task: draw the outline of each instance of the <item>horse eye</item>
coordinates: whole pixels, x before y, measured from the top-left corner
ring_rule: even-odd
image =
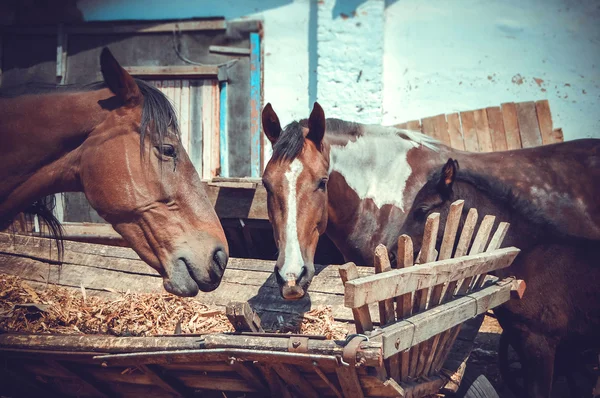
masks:
[[[324,178],[319,181],[319,184],[317,189],[323,191],[326,189],[327,181],[327,180],[328,179]]]
[[[173,145],[168,144],[164,144],[160,146],[156,146],[156,149],[163,155],[168,157],[175,158],[176,156],[176,151]]]

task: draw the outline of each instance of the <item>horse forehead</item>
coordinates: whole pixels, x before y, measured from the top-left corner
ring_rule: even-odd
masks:
[[[349,142],[344,146],[331,146],[331,154],[330,171],[334,170],[343,175],[348,185],[354,190],[361,200],[371,199],[379,209],[388,203],[405,211],[405,192],[409,178],[413,171],[408,159],[408,152],[418,147],[417,143],[394,135],[373,137],[365,136]]]

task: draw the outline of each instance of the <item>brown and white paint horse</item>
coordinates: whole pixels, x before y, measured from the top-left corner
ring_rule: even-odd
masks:
[[[275,271],[284,299],[298,299],[303,297],[314,273],[313,259],[319,235],[326,233],[347,260],[362,265],[372,265],[374,249],[380,243],[386,245],[390,253],[394,253],[400,231],[412,202],[432,171],[442,165],[451,157],[470,170],[496,178],[513,188],[519,195],[528,200],[552,221],[563,226],[565,234],[590,239],[600,239],[600,140],[583,140],[513,151],[489,153],[468,153],[447,147],[420,133],[389,127],[361,124],[326,118],[320,105],[316,102],[309,119],[291,123],[283,130],[276,114],[270,104],[265,105],[262,116],[264,133],[273,145],[273,156],[266,166],[262,181],[268,193],[268,210],[279,252]]]
[[[228,245],[220,222],[205,192],[200,179],[181,143],[176,114],[167,97],[154,87],[129,75],[107,49],[103,49],[100,60],[104,81],[83,87],[56,87],[40,92],[20,94],[0,92],[0,229],[5,229],[16,215],[44,196],[66,191],[83,191],[94,209],[119,232],[143,260],[160,273],[166,290],[180,296],[194,296],[200,291],[212,291],[219,285],[228,260]],[[48,218],[53,218],[42,206],[34,206],[33,210]]]

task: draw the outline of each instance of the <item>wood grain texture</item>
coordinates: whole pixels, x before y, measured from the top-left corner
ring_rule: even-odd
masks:
[[[489,125],[489,129],[491,137],[492,143],[493,151],[503,151],[507,150],[506,134],[505,131],[503,118],[502,113],[500,107],[488,107],[486,110]]]
[[[513,103],[503,103],[501,106],[505,130],[505,134],[507,143],[507,150],[521,149],[522,147],[519,125],[517,114],[516,105]]]
[[[522,102],[520,103],[516,103],[517,116],[519,125],[522,147],[525,148],[538,146],[542,144],[542,139],[538,122],[535,103],[533,102]]]
[[[465,146],[461,126],[460,117],[458,113],[447,114],[448,131],[450,142],[450,146],[455,149],[461,150],[465,150]]]
[[[460,112],[463,135],[464,145],[466,151],[475,152],[479,152],[479,145],[477,135],[477,131],[475,121],[475,116],[473,111]]]
[[[480,152],[493,152],[493,147],[492,138],[489,129],[489,123],[485,109],[479,109],[474,112],[474,119],[477,132],[478,143]]]
[[[357,333],[363,334],[372,331],[373,326],[368,305],[366,305],[353,309],[352,308],[353,317],[355,322]],[[359,277],[356,265],[353,263],[347,263],[339,268],[340,277],[344,285],[349,281],[356,279]]]
[[[551,113],[548,100],[541,100],[535,102],[536,112],[543,145],[551,144],[556,142],[555,137],[553,133],[553,126]]]
[[[450,146],[451,144],[450,137],[448,129],[448,125],[445,114],[441,114],[434,117],[434,129],[436,137],[439,141],[446,145]]]

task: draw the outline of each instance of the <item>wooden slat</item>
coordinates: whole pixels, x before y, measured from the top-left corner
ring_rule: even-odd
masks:
[[[411,267],[413,266],[413,246],[411,238],[407,235],[402,235],[398,238],[397,261],[397,268],[400,269]],[[406,293],[406,294],[396,297],[396,314],[398,320],[406,318],[412,314],[412,293]],[[409,351],[405,351],[400,354],[399,380],[407,380],[409,373],[410,353]]]
[[[255,365],[258,370],[262,373],[264,377],[267,382],[271,396],[276,397],[280,397],[291,398],[290,392],[286,389],[278,375],[275,371],[269,364],[257,362]]]
[[[392,270],[387,250],[384,244],[379,244],[375,250],[375,264],[374,262],[375,273],[380,273],[387,272]],[[395,320],[393,303],[393,299],[389,298],[380,302],[379,304],[380,320],[380,324],[384,326],[389,323],[393,323]]]
[[[211,90],[213,102],[212,107],[212,121],[213,119],[212,132],[213,135],[212,140],[211,169],[211,178],[220,175],[220,161],[221,157],[220,148],[220,98],[219,85],[217,81],[211,81]]]
[[[446,114],[441,114],[434,117],[434,127],[436,138],[444,144],[450,146],[451,144],[448,128],[448,124],[446,120]]]
[[[173,80],[173,96],[172,100],[177,117],[179,123],[181,126],[181,79],[176,79],[178,80]]]
[[[318,398],[319,394],[315,390],[298,371],[290,365],[278,364],[273,363],[271,366],[284,381],[289,385],[293,387],[305,397],[311,397]]]
[[[189,127],[190,141],[188,153],[193,164],[200,177],[204,176],[203,169],[203,123],[202,112],[203,92],[202,83],[196,80],[190,80],[190,125]]]
[[[447,114],[448,131],[450,142],[450,146],[455,149],[460,150],[465,150],[465,146],[462,132],[461,128],[460,117],[458,113]]]
[[[103,397],[111,397],[114,393],[111,389],[107,388],[104,384],[95,379],[85,372],[79,370],[71,364],[63,363],[53,360],[46,360],[47,364],[55,370],[60,370],[64,373],[80,381],[97,394]]]
[[[489,129],[492,141],[493,151],[503,151],[507,150],[506,136],[504,127],[504,123],[500,107],[489,107],[486,109],[489,126]]]
[[[538,146],[542,144],[542,139],[538,123],[536,111],[536,107],[534,102],[524,102],[520,103],[516,103],[517,114],[522,144],[523,148]]]
[[[154,78],[196,78],[202,77],[207,78],[212,78],[216,79],[218,72],[218,66],[182,65],[179,66],[125,66],[124,69],[130,74],[137,77]]]
[[[214,53],[224,54],[245,55],[250,55],[250,49],[248,48],[244,48],[228,46],[224,46],[210,45],[209,48],[209,52]]]
[[[230,365],[235,371],[237,373],[251,385],[259,391],[263,391],[268,390],[268,388],[263,381],[259,373],[253,365],[249,362],[244,362],[233,359],[229,361]]]
[[[329,378],[319,367],[315,365],[313,369],[315,372],[331,390],[337,398],[343,398],[343,397],[337,386],[332,382]]]
[[[535,102],[537,118],[540,130],[543,145],[551,144],[556,142],[554,137],[553,130],[552,119],[548,100],[541,100]]]
[[[505,222],[501,222],[498,226],[487,247],[485,252],[488,252],[499,249],[507,233],[510,224]],[[487,274],[484,273],[480,275],[474,285],[474,289],[478,289],[482,287],[484,283]]]
[[[357,332],[362,334],[369,332],[373,330],[373,326],[369,310],[368,305],[365,305],[360,307],[351,309],[352,311],[355,322]],[[356,265],[353,263],[346,263],[339,268],[339,275],[345,287],[347,282],[358,278],[359,277]]]
[[[435,129],[435,118],[433,117],[422,118],[422,132],[427,135],[437,140],[440,140],[440,137],[437,136],[437,133]]]
[[[508,278],[489,287],[443,304],[428,311],[414,315],[408,320],[398,322],[385,328],[380,335],[371,339],[376,340],[382,338],[384,357],[387,358],[420,343],[465,321],[485,312],[489,309],[502,304],[510,299],[512,286],[513,278]]]
[[[212,159],[213,153],[213,147],[216,143],[213,143],[214,133],[213,106],[214,102],[212,84],[208,81],[204,81],[202,87],[202,122],[203,144],[202,154],[203,162],[202,169],[203,171],[202,178],[209,179],[215,176]]]
[[[177,381],[165,376],[159,367],[155,365],[147,365],[141,364],[137,367],[148,376],[149,376],[153,383],[157,385],[165,391],[177,397],[184,397],[190,395],[186,390],[185,386],[181,385]]]
[[[188,31],[219,30],[225,30],[227,25],[225,19],[211,19],[207,20],[185,21],[158,23],[154,22],[148,23],[127,23],[123,24],[111,23],[78,24],[65,27],[69,33],[80,34],[93,34],[106,35],[113,34],[134,33],[138,34],[143,33],[154,33],[179,31],[183,32]]]
[[[504,268],[510,265],[520,250],[513,247],[500,249],[489,253],[484,253],[419,265],[407,269],[393,270],[384,274],[377,274],[346,282],[345,290],[345,305],[350,308],[357,308],[366,304],[374,303],[391,297],[395,297],[422,288],[429,288],[445,281],[453,281],[482,273]]]
[[[466,151],[475,152],[479,152],[479,147],[477,135],[477,129],[476,129],[474,112],[472,111],[460,112],[463,135],[464,145]]]
[[[413,120],[406,123],[406,128],[407,130],[416,131],[422,131],[422,129],[421,124],[419,120]]]
[[[485,248],[495,220],[495,216],[486,215],[483,220],[476,235],[470,250],[469,254],[472,255],[478,254],[483,252]],[[464,279],[458,291],[458,295],[462,295],[466,293],[469,289],[474,276],[478,274],[474,274]]]
[[[505,130],[505,134],[507,143],[507,149],[509,150],[520,149],[524,146],[522,146],[518,120],[516,107],[514,103],[503,103],[501,106]]]
[[[341,366],[336,368],[336,372],[340,386],[345,397],[351,397],[364,398],[364,394],[356,372],[356,368],[349,366]]]
[[[479,109],[474,112],[474,119],[477,132],[478,143],[480,152],[491,152],[494,150],[491,135],[489,129],[489,123],[485,109]]]
[[[181,81],[181,86],[179,122],[180,126],[182,143],[185,149],[188,154],[190,153],[190,87],[188,78]]]

